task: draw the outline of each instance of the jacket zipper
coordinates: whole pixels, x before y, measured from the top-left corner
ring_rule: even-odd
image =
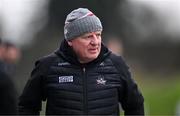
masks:
[[[88,114],[87,105],[87,82],[86,73],[86,69],[87,68],[83,67],[83,88],[84,92],[83,90],[84,94],[83,93],[84,100],[84,104],[83,102],[84,108],[84,114],[88,115],[86,114]]]

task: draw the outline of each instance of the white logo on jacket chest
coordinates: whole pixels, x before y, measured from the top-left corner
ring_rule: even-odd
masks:
[[[59,83],[72,82],[73,82],[73,76],[59,76]]]
[[[105,85],[106,84],[106,80],[103,78],[99,78],[96,80],[98,85],[99,84]]]
[[[57,66],[67,66],[71,64],[67,62],[61,62],[57,64],[59,65]]]

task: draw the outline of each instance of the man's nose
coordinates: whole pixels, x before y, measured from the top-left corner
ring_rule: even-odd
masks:
[[[93,34],[93,37],[91,41],[93,44],[97,44],[98,42],[98,38],[96,34]]]

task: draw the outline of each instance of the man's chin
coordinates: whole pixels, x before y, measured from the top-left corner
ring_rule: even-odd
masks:
[[[90,59],[94,59],[93,60],[97,58],[98,56],[98,54],[95,54],[91,55]]]

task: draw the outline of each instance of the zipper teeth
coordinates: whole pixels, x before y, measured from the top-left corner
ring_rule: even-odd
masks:
[[[84,114],[88,114],[87,110],[88,112],[87,107],[87,87],[86,74],[86,70],[84,66],[83,71],[83,80],[84,82],[83,83],[84,93],[83,97],[84,95]]]

